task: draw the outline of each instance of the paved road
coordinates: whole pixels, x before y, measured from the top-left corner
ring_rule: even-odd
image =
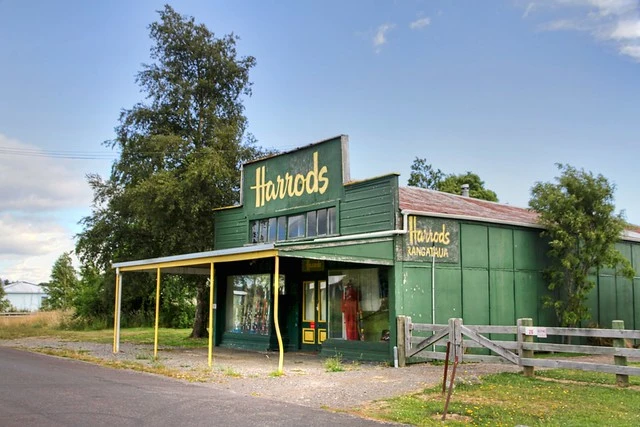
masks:
[[[105,368],[82,362],[26,352],[0,347],[0,426],[180,426],[298,426],[329,426],[336,425],[363,426],[380,425],[371,421],[301,406],[276,402],[261,398],[246,396],[209,386],[182,382],[149,374]]]

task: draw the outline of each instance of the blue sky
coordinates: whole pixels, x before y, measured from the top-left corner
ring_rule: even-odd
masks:
[[[617,185],[616,204],[629,221],[640,225],[640,202],[636,188],[640,133],[640,2],[636,0],[455,1],[451,0],[399,1],[326,1],[318,2],[185,0],[171,3],[178,12],[194,17],[220,36],[232,32],[239,36],[238,52],[256,57],[257,65],[252,72],[253,96],[245,101],[249,130],[262,146],[286,150],[342,133],[350,135],[351,178],[360,179],[397,171],[405,185],[413,158],[422,157],[447,173],[477,172],[505,203],[526,207],[533,183],[554,179],[557,161],[602,174]],[[55,258],[73,247],[73,235],[81,230],[77,222],[90,212],[91,194],[84,177],[91,172],[107,175],[115,154],[100,144],[112,138],[120,110],[144,99],[134,80],[141,64],[149,61],[148,28],[164,1],[76,1],[0,0],[0,277],[12,280],[47,281]]]

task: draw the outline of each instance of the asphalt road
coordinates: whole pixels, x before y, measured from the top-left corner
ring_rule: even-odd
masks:
[[[181,426],[306,426],[362,426],[381,425],[375,422],[341,414],[290,404],[275,402],[267,399],[242,395],[208,385],[192,384],[158,376],[130,371],[106,368],[82,362],[0,347],[0,426]]]

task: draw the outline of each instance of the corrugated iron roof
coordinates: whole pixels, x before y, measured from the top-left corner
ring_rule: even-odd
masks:
[[[537,223],[537,213],[528,209],[514,206],[467,197],[416,187],[401,187],[399,193],[400,209],[404,210],[464,217],[471,219],[484,220],[492,222],[516,223],[534,227],[540,227]]]
[[[457,217],[473,220],[509,224],[515,224],[538,228],[542,228],[537,222],[537,213],[529,209],[493,202],[432,190],[415,187],[400,187],[399,192],[400,209],[428,214]],[[623,240],[640,241],[640,226],[629,225],[623,233]]]

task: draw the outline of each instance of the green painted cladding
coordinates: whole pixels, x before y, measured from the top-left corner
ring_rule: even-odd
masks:
[[[461,224],[461,230],[460,243],[462,264],[463,268],[478,268],[487,269],[489,253],[488,248],[488,238],[487,227],[479,225],[465,224]]]
[[[536,321],[550,318],[548,311],[542,308],[541,298],[547,289],[541,273],[545,265],[544,249],[540,243],[539,231],[535,229],[520,229],[515,227],[492,225],[459,221],[459,237],[460,257],[456,264],[435,264],[435,287],[436,323],[446,323],[449,317],[462,317],[467,324],[481,324],[513,325],[518,317],[532,317]],[[411,316],[415,319],[431,319],[431,267],[430,263],[404,262],[397,267],[402,269],[404,285],[396,290],[397,312]],[[417,293],[413,281],[418,273],[429,295],[422,291]]]
[[[436,312],[436,323],[447,323],[448,318],[460,317],[464,316],[462,304],[462,294],[461,271],[459,268],[444,268],[440,269],[436,266],[435,284],[436,302],[435,300]]]
[[[612,320],[624,320],[625,328],[632,329],[640,329],[640,243],[623,242],[616,245],[617,249],[628,259],[630,259],[636,274],[634,279],[630,280],[617,274],[615,269],[607,267],[600,270],[597,275],[590,276],[595,286],[588,299],[588,303],[591,310],[592,318],[588,321],[582,322],[586,325],[595,324],[605,328],[610,327]]]
[[[243,169],[243,202],[248,219],[285,213],[302,208],[308,210],[315,206],[340,199],[343,193],[343,172],[345,168],[343,161],[344,157],[343,148],[346,144],[346,137],[338,137],[291,152],[246,164]]]
[[[462,317],[466,324],[514,325],[518,318],[529,317],[538,325],[556,325],[557,321],[554,310],[543,307],[543,298],[551,293],[547,288],[543,273],[547,263],[545,241],[539,236],[540,230],[460,221],[460,261],[456,264],[435,264],[435,287],[436,323],[445,323],[449,317]],[[604,327],[610,327],[612,320],[624,320],[625,327],[637,329],[640,323],[640,243],[624,242],[617,245],[622,254],[631,261],[637,275],[632,281],[615,274],[615,269],[605,268],[589,277],[597,284],[586,300],[593,318],[584,324],[596,323]],[[432,317],[431,274],[431,264],[427,262],[402,262],[396,254],[396,277],[402,278],[402,282],[396,286],[396,310],[398,314],[410,316],[417,322],[429,323]]]
[[[462,284],[463,282],[462,305],[464,308],[464,319],[466,323],[473,324],[489,324],[491,320],[490,315],[490,298],[489,277],[487,269],[463,269]]]
[[[240,207],[215,211],[215,249],[227,249],[242,246],[247,243],[248,235],[248,221],[241,206]]]
[[[355,183],[345,186],[344,200],[339,204],[339,227],[341,235],[367,233],[379,231],[393,230],[395,226],[395,214],[397,210],[398,178],[396,174]]]
[[[431,298],[431,269],[418,266],[408,266],[402,270],[401,281],[396,284],[396,300],[399,307],[398,314],[411,316],[414,321],[418,323],[432,323],[431,315],[432,311]]]
[[[489,266],[493,269],[503,269],[512,270],[514,265],[513,231],[512,229],[505,228],[489,227]]]

